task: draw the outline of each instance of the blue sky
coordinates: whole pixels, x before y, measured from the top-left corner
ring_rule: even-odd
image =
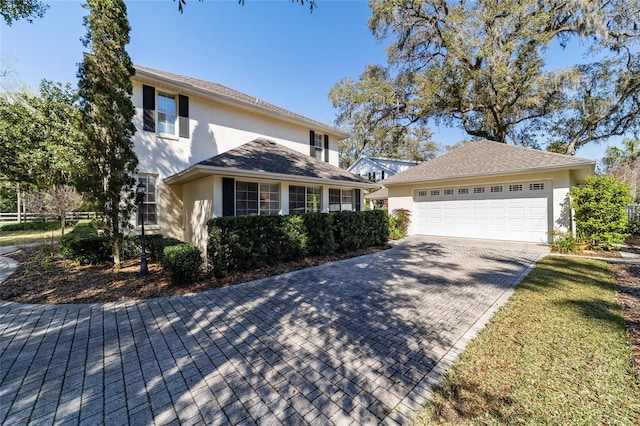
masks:
[[[367,21],[371,13],[365,0],[317,0],[317,8],[310,14],[308,6],[286,0],[272,1],[246,0],[243,7],[235,0],[188,0],[183,15],[178,12],[176,3],[170,0],[126,0],[131,28],[131,41],[127,49],[134,63],[150,67],[219,83],[274,104],[326,123],[333,123],[336,113],[328,99],[328,90],[344,76],[356,79],[368,63],[385,64],[384,45],[378,43],[368,29]],[[84,48],[80,40],[86,33],[81,21],[88,12],[80,6],[84,2],[68,0],[61,1],[45,0],[51,6],[44,17],[33,22],[19,21],[9,27],[0,23],[0,52],[14,73],[4,82],[16,86],[19,81],[35,89],[42,78],[76,84],[77,64],[81,61]],[[465,137],[464,133],[456,129],[432,127],[434,141],[449,146]],[[579,150],[577,156],[599,160],[609,143],[603,142],[598,145],[591,144]],[[570,50],[555,54],[550,64],[569,61],[578,54]]]

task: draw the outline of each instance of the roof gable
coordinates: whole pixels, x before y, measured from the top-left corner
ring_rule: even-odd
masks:
[[[222,85],[207,81],[171,73],[137,65],[134,65],[136,72],[134,79],[142,81],[160,81],[171,86],[175,86],[192,91],[206,97],[212,97],[223,102],[231,103],[242,108],[249,109],[269,115],[276,116],[287,121],[293,122],[321,130],[343,139],[349,137],[349,134],[337,128],[312,119],[269,103]]]
[[[425,181],[475,177],[480,176],[512,174],[546,170],[563,170],[580,169],[594,166],[595,162],[591,160],[543,151],[496,142],[483,140],[471,142],[463,146],[382,181],[382,185],[390,185]]]
[[[215,168],[223,168],[229,171],[243,171],[281,175],[287,175],[304,178],[325,179],[360,184],[366,183],[371,186],[370,182],[349,172],[325,162],[320,161],[314,158],[264,138],[259,138],[196,164],[196,166]]]

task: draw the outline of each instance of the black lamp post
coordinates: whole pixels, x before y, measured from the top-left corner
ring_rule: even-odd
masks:
[[[136,201],[138,208],[138,212],[139,218],[141,225],[141,257],[140,272],[140,276],[144,276],[148,275],[148,270],[146,250],[144,228],[144,217],[142,208],[146,193],[146,186],[141,181],[136,187]]]

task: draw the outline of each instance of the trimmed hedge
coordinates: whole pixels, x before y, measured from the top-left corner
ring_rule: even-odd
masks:
[[[98,235],[96,223],[92,220],[80,220],[71,232],[61,237],[60,244],[61,254],[64,258],[72,260],[81,264],[96,264],[108,261],[112,254],[106,237]]]
[[[180,243],[182,244],[168,246],[164,248],[162,257],[161,266],[169,272],[172,284],[184,284],[198,281],[202,275],[203,260],[200,250],[194,245],[187,243]]]
[[[327,214],[318,213],[284,216],[247,216],[214,218],[208,222],[208,241],[207,254],[209,265],[216,276],[221,277],[236,271],[255,269],[260,267],[299,259],[309,255],[328,255],[336,251],[347,252],[375,245],[383,245],[388,241],[389,231],[387,215],[384,210],[374,211],[331,213]]]
[[[163,253],[165,247],[178,245],[184,242],[174,238],[165,238],[159,234],[153,234],[151,235],[145,235],[146,251],[151,260],[160,263],[162,259]],[[125,237],[123,243],[121,251],[121,255],[123,260],[139,258],[141,254],[141,240],[139,235],[130,235]]]
[[[35,220],[37,221],[32,221],[17,223],[13,223],[7,224],[0,226],[0,231],[48,231],[57,230],[61,228],[61,221],[47,221]]]

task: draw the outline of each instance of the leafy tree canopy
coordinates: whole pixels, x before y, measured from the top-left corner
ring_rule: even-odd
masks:
[[[616,178],[621,182],[630,186],[631,194],[637,201],[640,200],[640,139],[624,139],[621,148],[615,147],[609,147],[606,152],[605,156],[602,161],[605,167],[605,170],[608,175]]]
[[[40,83],[39,94],[35,95],[25,91],[8,93],[0,98],[0,178],[9,182],[22,184],[27,187],[42,189],[52,185],[75,184],[76,180],[84,172],[84,163],[81,152],[83,136],[80,130],[80,112],[77,92],[70,86],[44,80]]]
[[[369,3],[373,13],[369,23],[373,34],[380,40],[390,39],[387,66],[369,66],[358,82],[344,79],[332,89],[334,103],[339,109],[339,120],[349,117],[365,121],[369,126],[384,125],[389,122],[423,123],[429,120],[462,128],[472,137],[528,145],[544,134],[556,141],[563,141],[570,154],[584,144],[624,133],[638,126],[640,119],[640,55],[638,51],[640,8],[639,0],[523,0],[519,1],[373,0]],[[586,63],[567,68],[549,69],[545,61],[549,46],[557,44],[565,47],[578,38],[591,48]],[[376,107],[368,114],[352,115],[361,109],[366,110],[372,104]]]
[[[368,66],[357,81],[346,79],[331,89],[329,97],[340,112],[336,120],[337,124],[347,128],[353,136],[347,140],[340,143],[340,155],[341,167],[348,167],[358,156],[365,155],[423,161],[434,157],[437,152],[437,146],[431,139],[431,133],[426,125],[426,121],[419,119],[413,120],[408,117],[394,114],[394,110],[397,106],[396,101],[402,94],[396,92],[401,83],[392,81],[387,69],[377,66]]]
[[[21,19],[25,19],[32,23],[34,18],[42,18],[49,6],[37,0],[0,0],[0,14],[8,26],[12,25],[14,21]]]

